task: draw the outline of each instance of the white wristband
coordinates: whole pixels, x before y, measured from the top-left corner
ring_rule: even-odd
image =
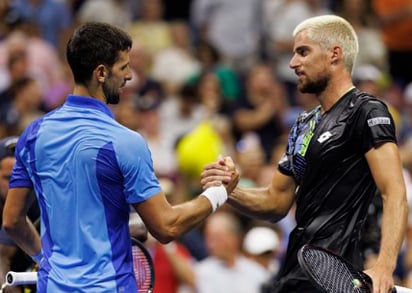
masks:
[[[218,185],[220,186],[214,186],[207,188],[204,192],[203,190],[202,195],[206,197],[210,202],[212,206],[212,211],[215,212],[219,207],[225,203],[228,197],[226,189],[223,185]]]

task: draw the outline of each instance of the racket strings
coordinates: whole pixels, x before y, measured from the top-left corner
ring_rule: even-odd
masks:
[[[302,250],[302,256],[305,260],[307,270],[319,285],[321,285],[326,292],[335,293],[347,293],[351,292],[360,293],[369,293],[370,289],[364,277],[356,271],[349,268],[340,261],[336,261],[336,256],[317,250]]]
[[[150,292],[152,287],[152,282],[151,273],[152,275],[150,264],[147,257],[144,253],[140,248],[136,246],[132,246],[133,265],[139,293]]]

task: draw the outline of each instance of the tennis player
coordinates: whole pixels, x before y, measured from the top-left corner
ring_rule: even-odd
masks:
[[[75,84],[73,94],[69,95],[62,106],[30,124],[21,136],[16,147],[16,163],[13,170],[3,216],[3,225],[11,237],[40,265],[37,287],[38,292],[88,292],[92,293],[137,292],[132,265],[131,243],[128,224],[129,216],[129,205],[133,206],[143,220],[149,232],[161,242],[166,243],[197,225],[227,200],[227,192],[223,185],[206,190],[197,198],[177,206],[170,206],[155,175],[150,152],[142,136],[116,122],[107,104],[118,104],[124,85],[132,78],[129,63],[129,51],[132,45],[131,37],[119,28],[103,23],[85,23],[75,30],[67,46],[67,59],[73,74]],[[24,208],[29,193],[33,188],[36,193],[41,211],[41,236],[27,223]]]
[[[309,243],[330,249],[362,269],[360,240],[369,205],[378,188],[383,201],[380,251],[375,265],[365,272],[373,279],[373,293],[388,293],[394,284],[393,275],[406,224],[407,208],[405,187],[397,145],[394,122],[385,104],[378,99],[354,87],[351,74],[358,50],[357,36],[351,25],[340,17],[331,14],[307,19],[294,29],[294,53],[289,65],[298,77],[298,88],[302,93],[315,93],[321,105],[299,116],[290,132],[286,151],[279,163],[270,185],[265,188],[237,188],[230,194],[228,202],[247,214],[276,221],[285,216],[293,204],[296,203],[296,228],[291,232],[285,259],[278,277],[273,283],[269,292],[318,292],[300,269],[297,259],[297,252],[304,244]],[[222,175],[226,176],[226,169],[231,160],[225,159],[206,166],[202,174],[202,186],[207,187],[223,179]]]

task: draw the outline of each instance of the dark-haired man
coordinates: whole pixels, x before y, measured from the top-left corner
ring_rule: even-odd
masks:
[[[155,174],[150,152],[146,142],[140,134],[116,122],[108,104],[118,104],[125,84],[132,76],[129,64],[129,53],[132,43],[130,36],[122,30],[109,24],[92,22],[83,24],[75,30],[67,45],[66,56],[74,77],[75,84],[73,94],[69,95],[62,106],[30,124],[20,137],[16,149],[16,162],[10,182],[10,187],[3,216],[3,223],[6,230],[19,245],[39,264],[37,288],[38,292],[91,292],[108,293],[137,291],[132,265],[131,244],[128,222],[130,204],[138,212],[151,234],[164,244],[197,225],[227,200],[227,190],[222,185],[205,190],[202,195],[191,201],[175,206],[169,204]],[[41,211],[41,245],[39,235],[26,222],[23,206],[28,194],[33,188],[36,193]]]

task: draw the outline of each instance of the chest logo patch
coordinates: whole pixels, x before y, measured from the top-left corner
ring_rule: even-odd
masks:
[[[327,132],[322,133],[317,140],[320,143],[322,143],[329,139],[333,134],[329,131],[325,131]]]

